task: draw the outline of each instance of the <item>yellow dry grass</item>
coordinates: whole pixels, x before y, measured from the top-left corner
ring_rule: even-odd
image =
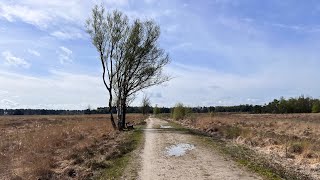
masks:
[[[180,121],[189,126],[223,138],[231,140],[236,143],[242,144],[268,154],[275,154],[281,157],[291,159],[295,164],[306,165],[311,167],[320,164],[320,114],[245,114],[223,113],[218,113],[214,114],[193,114],[192,118],[187,118]]]
[[[32,179],[42,178],[42,179],[58,177],[71,176],[84,177],[91,176],[96,167],[93,167],[100,158],[105,158],[117,152],[118,145],[124,139],[126,134],[115,131],[112,127],[109,119],[109,115],[68,115],[64,116],[0,116],[0,179],[11,179],[15,178]],[[129,114],[127,117],[129,122],[138,122],[145,118],[139,114]],[[107,165],[100,165],[103,167]]]

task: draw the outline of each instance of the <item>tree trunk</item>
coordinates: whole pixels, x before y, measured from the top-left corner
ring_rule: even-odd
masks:
[[[121,109],[118,103],[117,104],[117,121],[119,126],[119,122],[121,121]]]
[[[121,105],[122,101],[122,93],[120,88],[117,99],[117,113],[118,129],[119,131],[123,130],[122,123],[122,116],[123,110]]]
[[[118,105],[117,112],[118,127],[118,128],[119,131],[123,130],[122,123],[122,113],[123,113],[121,105]]]
[[[126,105],[126,101],[125,99],[123,105],[122,109],[123,113],[122,111],[122,121],[121,119],[122,123],[122,127],[125,128],[126,126],[125,122],[126,124],[126,112],[127,108]]]
[[[113,128],[116,129],[117,128],[116,124],[114,120],[112,109],[113,109],[112,106],[112,96],[110,92],[109,105],[110,118]]]
[[[120,99],[122,100],[120,102],[121,112],[121,120],[118,122],[120,127],[121,127],[122,131],[125,127],[126,129],[126,124],[125,126],[126,120],[126,107],[127,109],[126,104],[126,98],[124,97]]]
[[[112,113],[112,108],[109,108],[110,116],[111,122],[114,129],[116,129],[117,128],[116,124],[114,120],[113,111]]]

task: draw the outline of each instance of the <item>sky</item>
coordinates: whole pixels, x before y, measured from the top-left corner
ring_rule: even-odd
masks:
[[[304,95],[320,99],[320,84],[317,80],[320,76],[320,2],[316,0],[303,1],[297,0],[270,0],[266,1],[254,0],[160,0],[99,0],[94,1],[74,0],[52,0],[48,1],[38,0],[0,0],[0,108],[81,109],[107,106],[108,96],[101,77],[102,70],[97,51],[91,43],[89,36],[85,31],[85,21],[90,15],[93,5],[103,3],[109,12],[116,9],[122,11],[132,20],[136,18],[144,20],[151,19],[160,25],[161,33],[159,44],[170,55],[171,63],[165,67],[165,72],[173,78],[162,85],[149,88],[138,94],[131,105],[138,107],[141,103],[141,97],[143,93],[149,95],[152,105],[165,106],[174,106],[178,101],[188,106],[213,106],[247,104],[263,104],[282,96],[286,98]]]

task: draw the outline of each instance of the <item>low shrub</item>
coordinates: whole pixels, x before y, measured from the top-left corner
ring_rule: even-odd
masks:
[[[242,129],[236,126],[230,126],[226,128],[224,132],[224,136],[228,139],[232,139],[236,138],[241,135],[242,131]]]
[[[313,104],[312,109],[312,113],[319,113],[320,111],[320,102],[317,102]]]
[[[173,114],[172,115],[174,120],[178,120],[183,119],[186,115],[186,109],[183,105],[182,103],[178,103],[178,105],[177,103],[173,110]]]
[[[301,154],[308,149],[309,144],[305,142],[294,142],[294,144],[293,142],[289,148],[289,152],[292,153],[297,154]]]

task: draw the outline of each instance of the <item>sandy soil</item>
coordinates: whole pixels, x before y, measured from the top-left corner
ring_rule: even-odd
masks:
[[[148,125],[145,131],[145,142],[143,151],[141,155],[142,161],[142,167],[139,173],[139,179],[143,180],[170,179],[182,179],[186,180],[191,179],[221,179],[225,180],[244,179],[248,180],[253,179],[263,179],[247,171],[238,166],[232,161],[222,156],[218,153],[211,149],[206,147],[197,140],[198,137],[179,131],[175,131],[168,129],[155,129],[161,125],[165,125],[169,122],[154,118],[149,118],[147,121]],[[188,150],[183,156],[169,156],[166,148],[179,143],[186,143],[194,145],[194,149]]]

